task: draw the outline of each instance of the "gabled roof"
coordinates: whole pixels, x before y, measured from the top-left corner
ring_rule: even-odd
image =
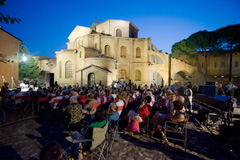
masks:
[[[1,28],[1,27],[0,25],[0,30],[4,31],[5,32],[13,37],[23,43],[24,43],[24,42],[10,33]]]
[[[111,71],[106,68],[101,67],[93,64],[90,65],[78,71],[77,72],[85,70],[92,67],[95,67],[108,72],[113,73]]]
[[[122,20],[112,19],[108,19],[104,21],[98,24],[98,25],[106,22],[107,21],[113,20],[114,21],[122,21],[129,22],[129,24],[130,24],[136,29],[139,31],[139,29],[130,21]]]

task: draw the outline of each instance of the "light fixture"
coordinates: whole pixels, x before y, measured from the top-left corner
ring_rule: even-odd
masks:
[[[224,76],[220,76],[223,78],[224,78]]]
[[[24,55],[23,54],[22,60],[25,62],[27,59],[28,58]]]

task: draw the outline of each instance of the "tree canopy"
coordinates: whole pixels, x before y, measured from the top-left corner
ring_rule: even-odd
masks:
[[[27,57],[27,60],[25,61],[21,61],[19,64],[19,79],[22,80],[25,78],[34,79],[34,78],[38,78],[39,74],[41,71],[38,64],[38,61],[31,56],[29,55],[23,55]]]
[[[211,32],[205,31],[200,31],[191,35],[188,38],[176,43],[172,46],[172,55],[176,57],[184,56],[187,60],[195,59],[199,53],[203,53],[206,52],[210,53],[215,56],[221,55],[221,54],[226,52],[227,51],[240,51],[240,24],[235,24],[237,25],[230,25],[216,30]]]
[[[0,13],[0,22],[3,23],[5,22],[7,24],[10,22],[12,24],[16,23],[14,22],[18,23],[22,20],[20,19],[18,19],[14,17],[8,16],[10,15],[5,15],[2,13]],[[6,0],[0,0],[0,6],[6,5],[5,4]]]

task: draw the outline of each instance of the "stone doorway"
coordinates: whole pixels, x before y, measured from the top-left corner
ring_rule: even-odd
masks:
[[[88,87],[92,87],[95,83],[95,74],[93,73],[89,73],[88,76]]]

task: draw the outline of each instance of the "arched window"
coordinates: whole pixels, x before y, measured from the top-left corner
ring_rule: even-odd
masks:
[[[62,78],[62,62],[60,60],[59,65],[59,78]]]
[[[126,70],[122,69],[121,71],[120,69],[120,74],[119,78],[122,79],[126,79]]]
[[[141,72],[138,70],[136,70],[135,73],[135,81],[141,81]]]
[[[110,47],[111,46],[107,45],[105,47],[105,54],[106,56],[110,56]]]
[[[89,73],[88,76],[88,86],[91,87],[95,84],[95,74],[93,73]]]
[[[116,32],[116,37],[122,37],[122,31],[119,29],[117,29]]]
[[[69,78],[68,79],[72,78],[73,66],[71,61],[67,61],[65,64],[65,78]]]
[[[141,50],[138,46],[136,49],[136,58],[141,58]]]
[[[125,58],[126,58],[126,47],[122,46],[121,49],[120,57]]]

